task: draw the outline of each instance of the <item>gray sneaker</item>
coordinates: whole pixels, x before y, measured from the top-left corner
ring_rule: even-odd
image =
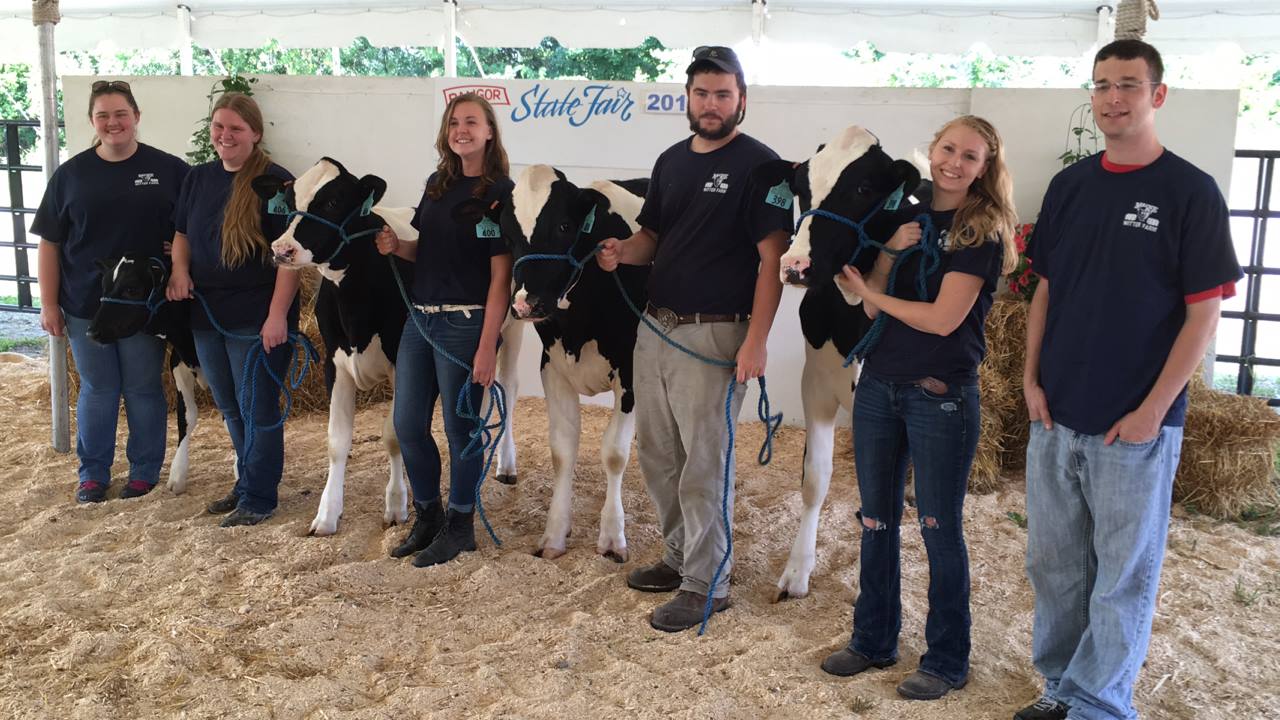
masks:
[[[1069,712],[1069,706],[1047,695],[1043,695],[1034,703],[1018,711],[1014,716],[1014,720],[1065,720]]]

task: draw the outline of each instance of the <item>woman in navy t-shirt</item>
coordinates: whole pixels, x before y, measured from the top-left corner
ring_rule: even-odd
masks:
[[[172,215],[181,184],[189,168],[182,160],[136,140],[140,109],[127,82],[98,80],[91,86],[89,114],[96,136],[93,147],[74,156],[53,174],[32,225],[32,232],[40,236],[38,273],[41,301],[41,325],[51,336],[67,336],[81,382],[77,400],[76,447],[80,462],[77,502],[104,501],[113,461],[120,401],[123,395],[129,432],[126,451],[129,464],[128,482],[119,494],[122,499],[144,495],[157,484],[165,452],[167,407],[161,383],[164,341],[142,332],[103,346],[87,336],[90,320],[98,310],[102,287],[101,261],[117,260],[127,253],[140,253],[159,258],[173,232]]]
[[[507,312],[512,266],[511,254],[492,222],[455,222],[452,212],[457,204],[473,198],[497,200],[509,195],[513,187],[493,108],[476,94],[463,94],[451,100],[445,109],[436,142],[440,163],[429,179],[412,225],[420,231],[419,242],[401,240],[387,227],[376,238],[381,253],[392,253],[415,264],[413,291],[415,306],[406,322],[397,355],[394,424],[413,492],[416,520],[406,540],[390,552],[393,558],[416,553],[413,564],[421,567],[442,563],[476,547],[473,528],[475,489],[483,466],[480,452],[465,458],[460,455],[469,443],[472,423],[457,416],[456,405],[461,388],[468,383],[473,408],[480,409],[485,389],[494,382],[499,334]],[[441,507],[441,456],[429,428],[437,398],[440,402],[450,455],[450,490],[447,514]],[[445,351],[473,367],[470,374],[430,346],[422,336],[418,324]]]
[[[847,265],[836,281],[846,294],[861,297],[869,317],[887,314],[882,336],[865,361],[854,402],[854,445],[861,506],[860,584],[851,643],[822,662],[824,671],[844,676],[896,663],[901,616],[899,539],[907,462],[914,466],[918,515],[929,562],[929,608],[925,631],[927,647],[917,670],[898,686],[898,693],[912,699],[936,699],[968,682],[970,642],[969,569],[961,514],[980,426],[977,368],[985,354],[984,323],[999,279],[1016,261],[1012,229],[1016,218],[1001,139],[987,120],[965,115],[944,125],[928,148],[933,192],[926,223],[910,222],[898,228],[866,278]],[[901,264],[892,297],[885,292],[895,255],[922,242],[937,250],[940,264],[926,283],[926,298],[917,297],[916,274],[926,252],[915,252]]]
[[[184,182],[176,211],[172,271],[166,295],[173,301],[197,295],[204,300],[192,303],[191,320],[199,360],[236,451],[236,479],[231,492],[208,506],[209,513],[230,513],[221,526],[255,525],[274,513],[283,464],[283,429],[279,424],[279,388],[258,361],[246,377],[245,358],[259,345],[276,377],[283,377],[289,363],[287,332],[297,327],[299,274],[271,266],[269,242],[284,231],[284,216],[268,215],[250,181],[266,172],[287,180],[294,179],[262,150],[263,118],[255,101],[241,93],[226,93],[215,103],[211,125],[211,141],[220,159],[193,168]],[[249,435],[242,412],[252,412],[253,436]],[[240,399],[253,400],[253,408],[242,407]]]

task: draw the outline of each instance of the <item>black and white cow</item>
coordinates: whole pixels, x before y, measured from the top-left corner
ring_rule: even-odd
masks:
[[[845,295],[833,280],[858,248],[858,236],[852,228],[829,218],[811,215],[802,219],[789,250],[781,257],[782,282],[807,288],[799,312],[806,353],[801,385],[806,431],[806,441],[802,489],[803,507],[800,524],[785,570],[778,581],[778,599],[805,597],[815,561],[818,518],[830,484],[836,415],[841,407],[850,410],[859,371],[858,363],[843,368],[843,362],[871,325],[858,296]],[[756,181],[769,189],[784,180],[790,184],[802,212],[817,208],[859,222],[870,216],[865,229],[870,236],[883,243],[906,218],[882,204],[901,187],[903,207],[920,182],[920,173],[911,162],[890,159],[872,133],[853,125],[803,163],[776,161],[756,169]],[[865,272],[869,270],[876,254],[869,250],[860,254],[857,265]]]
[[[357,178],[336,160],[325,157],[290,184],[268,174],[254,180],[254,189],[266,200],[282,199],[290,212],[307,213],[292,217],[284,233],[271,244],[277,266],[295,269],[315,265],[323,278],[316,298],[315,313],[325,349],[325,377],[330,396],[328,435],[329,468],[325,489],[309,532],[318,535],[334,534],[342,512],[346,465],[352,444],[356,393],[387,382],[394,386],[395,359],[408,311],[398,289],[396,273],[408,274],[377,251],[371,233],[348,242],[343,238],[390,225],[401,239],[417,240],[417,231],[411,226],[414,208],[387,208],[376,204],[386,192],[386,182],[372,174]],[[393,424],[394,396],[384,422],[382,438],[390,460],[390,475],[385,494],[384,525],[404,522],[408,515],[408,492],[403,473],[403,463]],[[504,333],[504,349],[499,355],[498,378],[513,399],[516,392],[514,361],[520,342]],[[498,466],[499,480],[515,482],[515,454],[509,419]]]
[[[170,268],[162,261],[143,254],[131,253],[122,257],[99,260],[98,266],[102,274],[102,297],[123,300],[129,304],[104,301],[91,319],[87,333],[90,340],[106,345],[141,332],[166,340],[170,347],[169,365],[176,389],[176,413],[178,445],[170,464],[167,488],[178,495],[186,491],[188,482],[190,439],[198,420],[195,392],[197,385],[207,387],[200,369],[189,321],[189,302],[162,302]]]
[[[648,180],[598,181],[583,189],[574,185],[559,171],[547,165],[533,165],[520,176],[508,205],[487,208],[473,203],[462,211],[474,215],[483,210],[499,224],[516,261],[512,315],[533,323],[542,342],[541,373],[547,404],[548,427],[554,477],[553,494],[545,530],[535,554],[548,560],[564,554],[571,523],[572,486],[580,436],[580,395],[614,394],[613,414],[601,441],[601,455],[607,482],[596,552],[621,563],[627,560],[621,487],[635,429],[632,363],[638,319],[627,307],[611,273],[604,272],[590,256],[595,245],[609,237],[625,238],[634,233]],[[640,307],[645,305],[648,267],[623,266],[616,272],[630,298]],[[561,260],[521,259],[533,254],[569,255],[584,263],[579,274],[571,263]]]

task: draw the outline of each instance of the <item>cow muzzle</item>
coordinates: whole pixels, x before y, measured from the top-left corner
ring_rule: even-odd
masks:
[[[808,287],[810,283],[810,264],[808,258],[795,258],[791,259],[783,258],[783,263],[780,272],[780,279],[785,284],[801,287]]]

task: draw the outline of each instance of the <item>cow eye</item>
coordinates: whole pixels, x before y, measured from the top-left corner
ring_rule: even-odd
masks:
[[[570,231],[571,227],[570,223],[567,221],[560,223],[559,232],[563,233],[567,233]]]
[[[871,187],[865,184],[860,184],[857,189],[858,195],[868,195],[871,191]]]

